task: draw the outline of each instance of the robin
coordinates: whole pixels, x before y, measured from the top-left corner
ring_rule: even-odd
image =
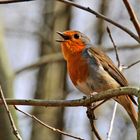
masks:
[[[88,95],[92,94],[94,92],[99,92],[119,87],[128,86],[128,83],[126,79],[123,75],[121,71],[116,67],[112,61],[104,52],[97,48],[93,47],[88,37],[84,34],[78,31],[68,30],[70,31],[60,32],[56,32],[63,38],[60,40],[56,40],[61,43],[61,48],[65,61],[66,59],[68,72],[71,79],[76,88],[77,88],[82,92]],[[135,127],[136,129],[137,127],[137,121],[138,115],[134,107],[133,103],[137,104],[132,95],[123,95],[123,96],[119,96],[114,98],[117,102],[123,106],[129,115]]]

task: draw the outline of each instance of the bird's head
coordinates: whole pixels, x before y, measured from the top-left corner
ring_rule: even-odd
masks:
[[[62,51],[64,55],[64,57],[65,57],[70,54],[75,54],[79,52],[80,52],[84,51],[82,50],[85,49],[88,44],[90,44],[90,41],[88,37],[82,33],[78,31],[68,30],[70,31],[61,32],[57,32],[61,37],[61,39],[60,40],[56,40],[56,41],[61,43]]]

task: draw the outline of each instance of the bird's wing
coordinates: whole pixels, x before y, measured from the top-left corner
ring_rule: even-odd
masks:
[[[120,86],[124,87],[122,86],[128,86],[128,83],[126,79],[121,72],[114,64],[110,58],[103,52],[99,49],[97,48],[89,47],[91,48],[87,48],[87,51],[91,58],[93,58],[94,61],[99,64],[100,63],[106,72],[107,71],[120,85]],[[129,95],[130,99],[132,100],[134,104],[137,104],[136,101],[135,101],[133,96]]]
[[[88,48],[89,55],[92,57],[94,57],[95,60],[99,62],[100,62],[100,63],[104,69],[106,71],[122,86],[127,86],[128,84],[128,83],[126,79],[116,66],[114,64],[112,61],[107,55],[97,48]]]

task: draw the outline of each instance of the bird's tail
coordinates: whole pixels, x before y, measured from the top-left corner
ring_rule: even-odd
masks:
[[[122,95],[124,96],[119,96],[115,98],[116,101],[123,106],[129,115],[135,127],[136,128],[137,128],[138,114],[135,109],[133,103],[130,98],[129,96],[125,95],[126,96]]]

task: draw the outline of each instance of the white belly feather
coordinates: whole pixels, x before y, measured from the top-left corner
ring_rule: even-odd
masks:
[[[116,80],[113,79],[104,69],[100,67],[101,68],[96,69],[92,69],[92,74],[90,74],[88,78],[87,78],[85,82],[77,82],[77,86],[76,87],[82,92],[88,95],[94,92],[99,92],[113,88],[116,88],[120,86],[116,81]]]

